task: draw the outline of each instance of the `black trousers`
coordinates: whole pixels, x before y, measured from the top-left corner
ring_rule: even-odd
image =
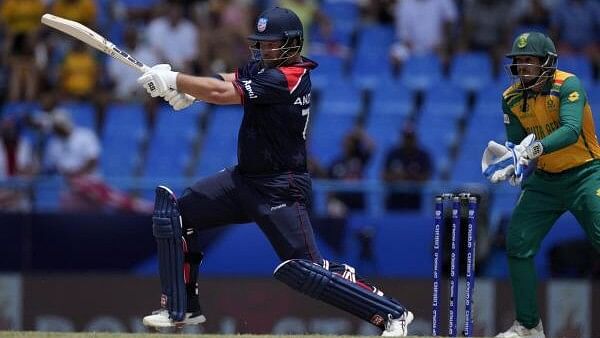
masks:
[[[306,205],[310,199],[311,183],[309,174],[301,173],[289,173],[273,175],[257,176],[242,175],[235,166],[203,179],[186,189],[178,201],[185,230],[192,229],[201,236],[201,231],[227,225],[256,222],[268,239],[281,260],[296,259],[306,259],[321,264],[322,258],[316,244]],[[194,250],[193,244],[189,249]]]

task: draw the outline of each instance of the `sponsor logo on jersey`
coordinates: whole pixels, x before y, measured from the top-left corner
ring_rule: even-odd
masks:
[[[510,124],[510,119],[508,114],[504,114],[503,118],[504,122],[504,124]]]
[[[242,80],[242,83],[248,94],[248,97],[251,99],[258,98],[258,97],[253,91],[253,90],[251,86],[252,81],[250,80]]]
[[[580,95],[579,94],[578,92],[574,91],[570,93],[567,99],[571,102],[574,102],[578,100]]]

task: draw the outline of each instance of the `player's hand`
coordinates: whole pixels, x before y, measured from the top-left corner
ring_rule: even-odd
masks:
[[[169,89],[163,99],[168,102],[176,111],[184,109],[190,106],[195,100],[195,98],[189,94],[181,93],[173,89]]]
[[[138,84],[142,85],[152,97],[164,97],[167,93],[169,89],[177,90],[176,82],[177,74],[179,73],[171,71],[171,66],[168,64],[160,64],[154,66],[137,79]]]
[[[509,148],[494,141],[489,141],[488,145],[485,150],[482,159],[482,173],[486,179],[487,179],[492,183],[497,183],[508,179],[514,175],[515,169],[513,162],[513,157]]]
[[[512,185],[519,185],[522,181],[525,178],[532,172],[535,167],[535,159],[540,156],[543,149],[540,142],[535,141],[535,134],[530,134],[522,140],[520,144],[516,145],[510,142],[506,142],[505,146],[511,150],[512,157],[515,168],[514,174],[515,178],[510,181]]]

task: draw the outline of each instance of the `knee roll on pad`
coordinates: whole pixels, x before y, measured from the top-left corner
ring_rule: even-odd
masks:
[[[391,299],[368,290],[346,279],[341,275],[330,271],[315,263],[300,259],[292,259],[282,263],[274,270],[274,277],[296,290],[350,313],[383,329],[388,318],[399,318],[405,311],[404,307]]]
[[[161,306],[169,311],[170,318],[175,321],[180,321],[184,319],[187,304],[184,269],[185,253],[187,250],[187,246],[182,234],[182,223],[176,198],[172,191],[163,186],[158,186],[155,191],[156,195],[153,216],[153,234],[156,240],[158,249],[158,261],[162,295],[161,296]]]

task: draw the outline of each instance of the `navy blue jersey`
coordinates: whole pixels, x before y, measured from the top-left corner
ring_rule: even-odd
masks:
[[[253,60],[236,72],[236,79],[233,83],[242,97],[242,103],[244,107],[244,114],[238,137],[238,168],[242,174],[272,174],[286,172],[294,172],[303,173],[307,172],[307,161],[305,139],[310,111],[311,82],[309,72],[316,67],[316,63],[303,57],[302,62],[292,65],[273,68],[262,68],[261,63]]]

